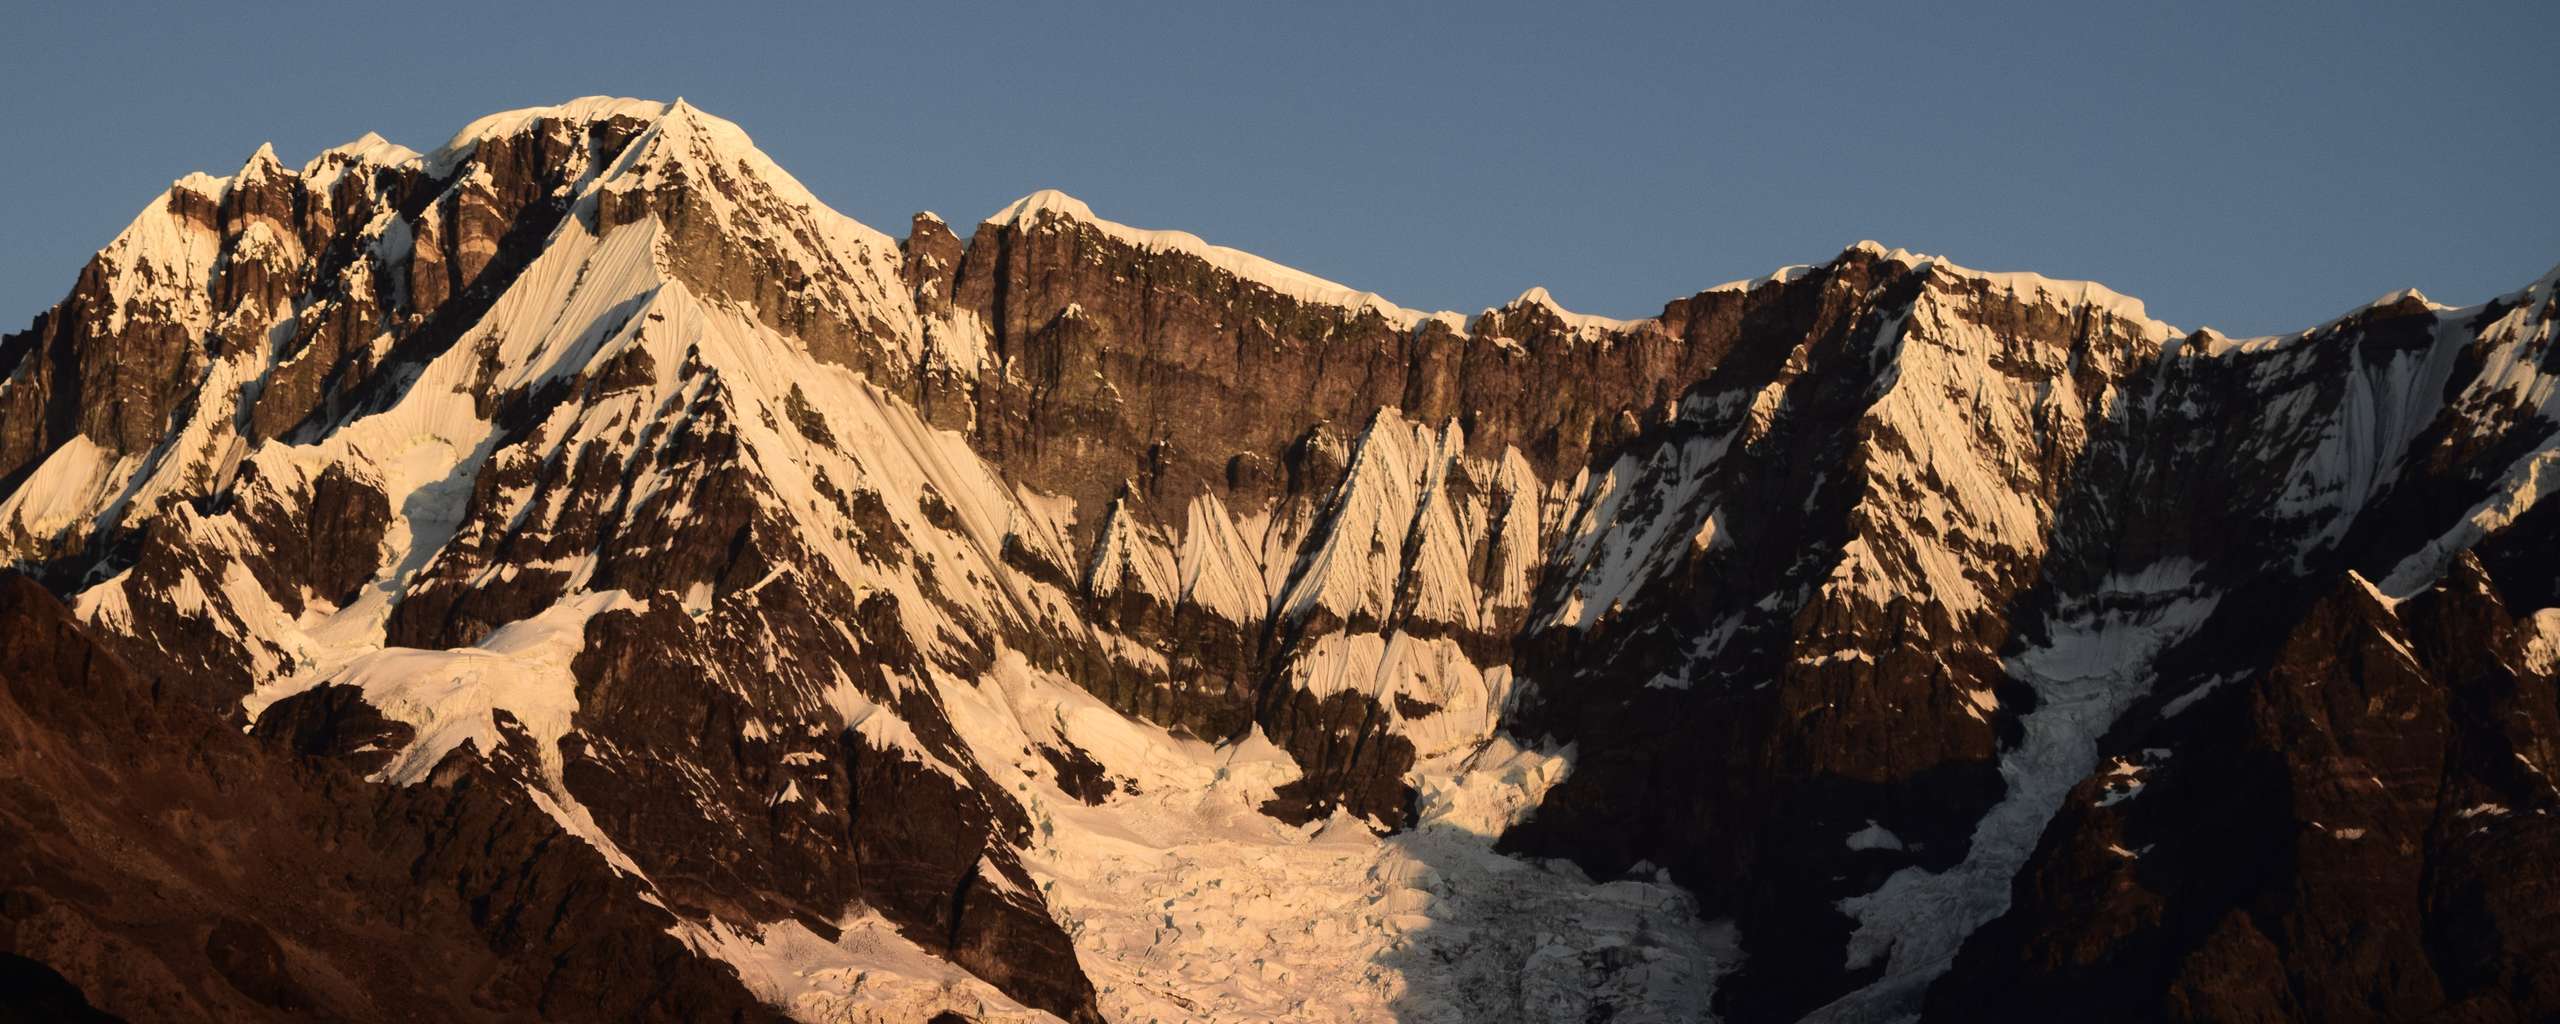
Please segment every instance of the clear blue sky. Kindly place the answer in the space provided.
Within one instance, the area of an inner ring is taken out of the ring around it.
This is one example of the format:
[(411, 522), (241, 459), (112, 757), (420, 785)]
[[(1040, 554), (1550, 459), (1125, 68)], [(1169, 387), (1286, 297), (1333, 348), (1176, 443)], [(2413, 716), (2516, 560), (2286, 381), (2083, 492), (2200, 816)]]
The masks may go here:
[(293, 163), (370, 129), (424, 151), (479, 114), (596, 93), (686, 99), (744, 125), (767, 151), (837, 209), (897, 235), (914, 209), (937, 209), (963, 230), (1016, 195), (1057, 186), (1125, 224), (1188, 230), (1419, 307), (1475, 311), (1538, 283), (1582, 312), (1637, 316), (1702, 287), (1828, 256), (1864, 237), (1969, 264), (2099, 280), (2147, 301), (2155, 317), (2246, 334), (2298, 329), (2400, 286), (2467, 303), (2525, 284), (2560, 260), (2559, 14), (2544, 0), (2427, 4), (1897, 4), (1593, 5), (895, 4), (872, 10), (635, 2), (572, 11), (565, 5), (409, 4), (377, 12), (330, 6), (10, 2), (0, 110), (12, 151), (0, 172), (0, 323), (14, 330), (67, 290), (82, 262), (170, 180), (194, 169), (227, 175), (263, 140)]

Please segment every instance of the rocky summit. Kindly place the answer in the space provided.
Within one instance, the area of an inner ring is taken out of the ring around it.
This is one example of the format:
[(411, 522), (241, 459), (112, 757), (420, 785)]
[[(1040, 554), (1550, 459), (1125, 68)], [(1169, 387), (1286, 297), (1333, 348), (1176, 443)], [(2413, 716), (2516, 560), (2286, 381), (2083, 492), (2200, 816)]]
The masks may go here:
[(228, 175), (179, 179), (90, 260), (63, 301), (0, 344), (0, 822), (0, 991), (18, 1017), (55, 1020), (1450, 1021), (2547, 1020), (2560, 1017), (2560, 501), (2560, 270), (2476, 307), (2399, 293), (2286, 337), (2175, 329), (2104, 286), (1968, 268), (1871, 242), (1618, 320), (1565, 311), (1539, 289), (1473, 316), (1419, 311), (1182, 233), (1117, 225), (1061, 193), (1037, 192), (970, 226), (919, 213), (900, 240), (831, 211), (727, 122), (683, 103), (588, 99), (485, 117), (426, 154), (369, 136), (291, 168), (265, 147)]

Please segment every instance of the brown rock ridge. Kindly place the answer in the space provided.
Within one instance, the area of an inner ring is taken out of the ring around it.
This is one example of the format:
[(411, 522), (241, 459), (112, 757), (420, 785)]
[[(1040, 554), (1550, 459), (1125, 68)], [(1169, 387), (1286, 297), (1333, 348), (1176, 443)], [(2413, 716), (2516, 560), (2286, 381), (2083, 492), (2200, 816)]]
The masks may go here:
[[(556, 951), (522, 929), (578, 888), (656, 957), (675, 921), (827, 928), (857, 905), (1029, 1005), (1091, 1020), (1095, 994), (1021, 858), (1032, 820), (978, 763), (931, 681), (977, 679), (1008, 646), (1131, 714), (1217, 740), (1259, 728), (1304, 770), (1268, 813), (1409, 823), (1408, 770), (1505, 729), (1574, 749), (1572, 771), (1507, 848), (1570, 859), (1598, 880), (1662, 869), (1739, 927), (1745, 955), (1711, 1008), (1727, 1020), (2101, 1016), (2530, 1019), (2552, 1013), (2545, 823), (2555, 731), (2542, 609), (2560, 605), (2539, 480), (2554, 442), (2555, 280), (2460, 312), (2401, 295), (2294, 337), (2238, 341), (2172, 329), (2097, 286), (1980, 272), (1872, 245), (1619, 323), (1565, 313), (1536, 291), (1472, 321), (1423, 315), (1187, 238), (1108, 224), (1064, 196), (1034, 195), (961, 237), (925, 214), (898, 244), (819, 207), (724, 123), (681, 105), (587, 106), (487, 125), (425, 159), (358, 146), (287, 173), (264, 151), (231, 179), (182, 182), (89, 266), (66, 303), (0, 350), (0, 495), (72, 479), (89, 465), (139, 466), (79, 517), (0, 522), (7, 549), (111, 628), (102, 642), (216, 745), (243, 693), (299, 670), (286, 622), (384, 598), (383, 642), (430, 651), (470, 647), (578, 592), (631, 596), (585, 626), (570, 733), (547, 751), (520, 720), (408, 791), (355, 782), (412, 737), (353, 687), (317, 686), (265, 709), (254, 750), (338, 803), (354, 792), (400, 812), (367, 836), (417, 855), (412, 882), (489, 899), (414, 913), (460, 915), (501, 975)], [(223, 924), (234, 882), (195, 909), (224, 952), (156, 950), (142, 969), (86, 952), (123, 940), (125, 916), (24, 955), (100, 1006), (167, 988), (147, 963), (172, 963), (207, 1013), (272, 998), (359, 1009), (362, 992), (435, 984), (307, 953), (368, 922)], [(492, 429), (444, 481), (413, 487), (361, 450), (309, 472), (272, 441), (322, 442), (415, 394), (426, 366), (476, 366), (454, 389)], [(519, 377), (495, 311), (609, 271), (544, 255), (654, 231), (649, 289), (579, 310), (560, 372)], [(575, 799), (631, 860), (622, 876), (530, 807), (532, 793)], [(1110, 800), (1117, 784), (1080, 750), (1027, 750), (1078, 800)], [(782, 371), (716, 351), (731, 328), (787, 341)], [(60, 772), (21, 795), (30, 822), (76, 803)], [(583, 967), (506, 990), (528, 1000), (596, 983)], [(455, 852), (487, 836), (531, 881)], [(1870, 901), (1915, 880), (1944, 882), (1936, 903)], [(872, 392), (817, 387), (823, 367), (858, 370)], [(253, 819), (207, 844), (255, 843), (276, 822)], [(15, 620), (52, 651), (59, 611)], [(881, 467), (925, 444), (918, 484)], [(671, 995), (718, 1013), (726, 988)]]
[(298, 756), (295, 745), (244, 736), (182, 684), (138, 678), (31, 579), (0, 577), (0, 758), (7, 763), (0, 803), (0, 951), (58, 971), (96, 1010), (126, 1019), (777, 1020), (722, 966), (702, 961), (665, 932), (663, 915), (615, 884), (603, 859), (517, 797), (513, 785), (487, 766), (457, 763), (425, 787), (378, 787), (331, 760)]

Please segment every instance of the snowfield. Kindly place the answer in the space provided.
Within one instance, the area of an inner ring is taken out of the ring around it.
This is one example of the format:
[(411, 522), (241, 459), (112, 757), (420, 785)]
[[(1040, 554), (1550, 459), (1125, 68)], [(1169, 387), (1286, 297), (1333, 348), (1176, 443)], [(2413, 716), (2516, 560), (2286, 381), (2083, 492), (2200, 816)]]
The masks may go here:
[[(1269, 818), (1258, 807), (1299, 772), (1287, 756), (1259, 736), (1224, 747), (1186, 740), (1120, 716), (1065, 680), (1039, 672), (1008, 652), (993, 673), (964, 691), (951, 687), (955, 723), (1005, 784), (1025, 796), (1040, 837), (1028, 860), (1101, 992), (1104, 1012), (1121, 1022), (1406, 1020), (1423, 1022), (1585, 1020), (1602, 1004), (1617, 1007), (1623, 1020), (1687, 1020), (1707, 1005), (1716, 975), (1736, 962), (1729, 930), (1698, 919), (1693, 901), (1664, 876), (1594, 881), (1566, 862), (1533, 862), (1492, 852), (1494, 836), (1527, 813), (1569, 767), (1564, 756), (1522, 748), (1487, 730), (1471, 746), (1417, 766), (1422, 826), (1386, 836), (1344, 812), (1298, 829)], [(1087, 806), (1044, 783), (1028, 745), (1063, 740), (1085, 750), (1123, 783), (1100, 806)]]
[[(2109, 803), (2140, 798), (2150, 758), (2101, 763), (2100, 739), (2154, 689), (2160, 656), (2215, 621), (2229, 583), (2182, 553), (2091, 563), (2035, 622), (2009, 620), (2021, 585), (2069, 540), (2043, 470), (2089, 458), (2093, 427), (2175, 421), (2164, 379), (2225, 359), (2255, 435), (2278, 437), (2268, 518), (2299, 529), (2277, 560), (2308, 565), (2408, 478), (2450, 402), (2483, 423), (2560, 422), (2547, 275), (2532, 306), (2448, 311), (2424, 347), (2351, 354), (2338, 395), (2321, 394), (2302, 338), (2230, 340), (2153, 321), (2139, 302), (2093, 284), (1979, 271), (1868, 242), (1850, 250), (1918, 277), (1909, 303), (1876, 310), (1845, 344), (1869, 365), (1843, 540), (1770, 545), (1768, 497), (1724, 472), (1802, 430), (1804, 349), (1771, 377), (1662, 397), (1604, 460), (1535, 469), (1526, 442), (1366, 399), (1362, 421), (1313, 423), (1301, 443), (1335, 478), (1279, 497), (1243, 488), (1090, 501), (1039, 490), (918, 398), (924, 378), (1018, 385), (1016, 360), (969, 309), (936, 310), (901, 274), (901, 243), (827, 209), (729, 123), (677, 103), (595, 99), (486, 117), (424, 156), (369, 134), (304, 166), (305, 187), (421, 170), (455, 197), (488, 181), (474, 154), (547, 124), (644, 121), (622, 150), (567, 157), (550, 232), (446, 347), (395, 367), (396, 387), (276, 436), (248, 432), (258, 397), (290, 362), (278, 346), (242, 345), (210, 359), (158, 446), (124, 451), (79, 434), (52, 447), (0, 501), (0, 546), (26, 565), (147, 524), (166, 564), (99, 560), (71, 596), (79, 618), (109, 635), (191, 631), (241, 674), (246, 719), (322, 686), (348, 686), (410, 735), (372, 779), (414, 787), (458, 754), (529, 738), (540, 761), (509, 782), (658, 910), (690, 949), (733, 966), (750, 991), (808, 1022), (913, 1022), (949, 1009), (989, 1023), (1054, 1020), (961, 967), (960, 901), (900, 909), (913, 884), (825, 890), (777, 924), (677, 900), (648, 876), (660, 836), (570, 796), (562, 746), (574, 737), (698, 775), (668, 813), (815, 843), (852, 843), (850, 821), (941, 821), (824, 804), (814, 786), (863, 756), (917, 769), (938, 809), (984, 796), (944, 875), (1001, 889), (1070, 982), (1046, 909), (1113, 1022), (1704, 1021), (1720, 981), (1745, 991), (1741, 935), (1648, 862), (1612, 879), (1494, 848), (1575, 771), (1576, 748), (1504, 731), (1526, 694), (1572, 699), (1514, 640), (1589, 637), (1679, 655), (1625, 688), (1666, 703), (1772, 684), (1718, 663), (1821, 599), (1873, 615), (1841, 630), (1871, 641), (1897, 620), (1940, 656), (1970, 643), (1983, 668), (1937, 696), (1956, 726), (2017, 726), (1995, 755), (2002, 788), (1947, 871), (1900, 865), (1815, 898), (1852, 920), (1836, 1000), (1808, 1018), (1838, 1024), (1909, 1019), (1970, 937), (2009, 908), (2011, 886), (2076, 783), (2114, 775)], [(1218, 744), (1123, 713), (1085, 687), (1151, 686), (1188, 701), (1180, 640), (1263, 649), (1202, 703), (1304, 698), (1367, 716), (1316, 739), (1388, 739), (1414, 804), (1401, 831), (1323, 800), (1302, 826), (1265, 811), (1302, 779), (1291, 722), (1236, 712)], [(160, 203), (101, 251), (96, 273), (115, 310), (198, 337), (231, 320), (291, 336), (299, 307), (210, 309), (226, 261), (311, 259), (262, 221), (226, 240)], [(1180, 255), (1371, 328), (1454, 322), (1182, 233), (1126, 228), (1048, 190), (1000, 209), (987, 225), (1081, 225), (1136, 249)], [(665, 613), (672, 690), (716, 710), (643, 737), (602, 736), (580, 654), (623, 613)], [(2504, 454), (2482, 493), (2364, 585), (2388, 609), (2560, 488), (2560, 440)], [(382, 500), (351, 575), (314, 594), (252, 529), (254, 511), (300, 523), (324, 478)], [(521, 578), (558, 583), (460, 636), (393, 632), (409, 598), (498, 591)], [(780, 317), (694, 267), (687, 229), (737, 240), (808, 305)], [(2124, 350), (2045, 351), (1970, 310), (1977, 293), (2123, 334)], [(1680, 624), (1660, 596), (1744, 566), (1765, 547), (1810, 567)], [(434, 205), (416, 228), (389, 212), (360, 227), (353, 281), (428, 257)], [(1670, 341), (1648, 324), (1569, 313), (1538, 287), (1514, 300), (1562, 322), (1578, 353)], [(1900, 853), (1926, 835), (1870, 806), (1821, 848)], [(1778, 655), (1874, 686), (1880, 651), (1792, 639)], [(217, 203), (244, 183), (295, 177), (264, 148), (233, 178), (189, 177), (164, 198)], [(2560, 662), (2560, 609), (2539, 611), (2521, 652), (2537, 673)], [(810, 323), (860, 326), (858, 358), (815, 352)], [(646, 571), (725, 545), (729, 560), (678, 578)], [(820, 845), (790, 878), (817, 878), (855, 849)], [(929, 906), (949, 907), (950, 943), (916, 942)], [(2174, 719), (2236, 674), (2205, 680), (2158, 710)], [(1799, 266), (1726, 288), (1746, 292), (1817, 272)], [(684, 759), (686, 746), (724, 745), (714, 772)], [(1997, 682), (2032, 690), (2033, 707), (2004, 709)], [(350, 346), (392, 353), (390, 325)], [(1611, 779), (1595, 756), (1574, 788)], [(2522, 813), (2481, 802), (2465, 818)]]

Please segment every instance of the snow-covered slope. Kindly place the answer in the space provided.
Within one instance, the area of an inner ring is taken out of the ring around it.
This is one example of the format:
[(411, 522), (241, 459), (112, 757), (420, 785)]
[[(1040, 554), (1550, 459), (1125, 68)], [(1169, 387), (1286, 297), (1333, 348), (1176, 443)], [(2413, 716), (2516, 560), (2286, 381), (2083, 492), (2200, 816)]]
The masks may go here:
[[(1421, 313), (1185, 234), (1127, 229), (1052, 191), (1007, 206), (964, 242), (928, 214), (900, 241), (833, 212), (728, 123), (685, 104), (595, 98), (485, 117), (424, 155), (368, 135), (293, 170), (263, 147), (232, 176), (182, 179), (97, 256), (63, 306), (0, 348), (0, 543), (140, 673), (183, 689), (283, 751), (406, 793), (487, 786), (534, 831), (577, 846), (685, 950), (732, 967), (744, 992), (804, 1019), (1336, 1020), (1893, 1019), (1921, 1012), (1979, 934), (1994, 935), (2086, 780), (2131, 763), (2106, 737), (2149, 716), (2220, 714), (2199, 695), (2264, 668), (2254, 647), (2199, 648), (2347, 571), (2411, 600), (2477, 555), (2528, 577), (2551, 444), (2552, 278), (2479, 308), (2393, 298), (2298, 336), (2240, 342), (2177, 331), (2102, 286), (1980, 271), (1872, 244), (1621, 321), (1566, 312), (1539, 288), (1472, 321)], [(509, 906), (500, 864), (464, 900)]]

